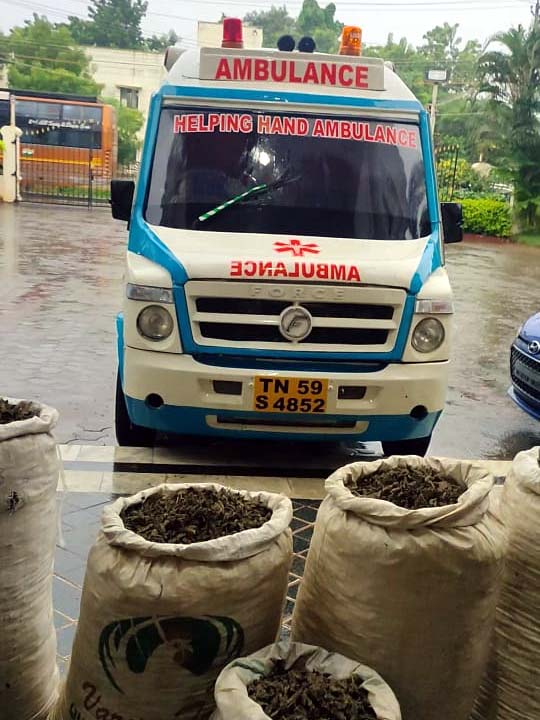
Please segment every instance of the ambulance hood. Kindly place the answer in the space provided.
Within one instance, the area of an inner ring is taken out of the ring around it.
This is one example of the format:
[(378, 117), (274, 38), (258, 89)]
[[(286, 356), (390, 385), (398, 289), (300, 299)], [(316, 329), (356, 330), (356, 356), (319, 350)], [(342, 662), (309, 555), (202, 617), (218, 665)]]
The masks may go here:
[(291, 237), (280, 235), (196, 231), (150, 226), (153, 233), (175, 257), (183, 268), (189, 279), (222, 279), (285, 282), (337, 282), (355, 285), (362, 284), (411, 289), (415, 276), (423, 269), (422, 275), (428, 275), (431, 271), (435, 243), (428, 237), (415, 240), (390, 241), (324, 238), (305, 236)]

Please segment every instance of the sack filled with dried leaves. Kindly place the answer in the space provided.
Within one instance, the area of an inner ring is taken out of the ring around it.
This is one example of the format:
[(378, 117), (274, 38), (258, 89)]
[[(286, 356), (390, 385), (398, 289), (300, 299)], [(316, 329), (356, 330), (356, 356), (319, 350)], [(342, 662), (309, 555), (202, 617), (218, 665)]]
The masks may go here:
[(217, 681), (215, 689), (216, 710), (211, 720), (402, 720), (398, 702), (390, 687), (373, 669), (335, 653), (331, 653), (318, 647), (296, 643), (278, 643), (244, 658), (234, 661), (223, 670)]
[(56, 698), (58, 679), (52, 600), (52, 576), (57, 527), (56, 516), (56, 495), (60, 465), (56, 444), (52, 432), (59, 418), (56, 410), (36, 403), (0, 398), (0, 717), (4, 720), (44, 720)]
[(213, 686), (220, 671), (229, 661), (274, 642), (279, 632), (292, 554), (291, 530), (292, 504), (288, 498), (272, 493), (235, 491), (215, 484), (163, 485), (117, 501), (105, 509), (98, 539), (90, 552), (81, 603), (81, 610), (67, 680), (53, 718), (87, 720), (110, 718), (157, 720), (205, 720), (213, 710)]
[(490, 510), (490, 495), (494, 481), (492, 476), (471, 462), (430, 458), (396, 457), (376, 462), (351, 464), (337, 471), (325, 482), (328, 495), (320, 507), (293, 618), (292, 636), (295, 641), (316, 644), (372, 666), (390, 684), (399, 701), (404, 720), (466, 720), (470, 714), (486, 663), (505, 551), (504, 528)]
[(540, 601), (540, 447), (519, 453), (514, 460), (501, 493), (500, 513), (508, 534), (508, 551), (499, 603), (497, 610), (490, 660), (473, 716), (474, 720), (538, 720), (540, 716)]

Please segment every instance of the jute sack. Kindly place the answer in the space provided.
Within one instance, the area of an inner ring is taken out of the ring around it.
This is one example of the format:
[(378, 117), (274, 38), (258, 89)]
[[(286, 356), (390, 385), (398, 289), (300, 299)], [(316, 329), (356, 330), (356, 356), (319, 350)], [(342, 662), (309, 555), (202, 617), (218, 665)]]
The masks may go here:
[[(104, 510), (101, 530), (89, 556), (81, 603), (81, 610), (66, 683), (53, 718), (64, 720), (189, 720), (208, 717), (214, 708), (213, 687), (220, 670), (234, 658), (250, 653), (275, 641), (279, 631), (292, 555), (292, 539), (289, 525), (292, 518), (292, 505), (289, 499), (278, 494), (233, 491), (260, 501), (272, 510), (271, 519), (259, 528), (247, 530), (217, 539), (188, 545), (149, 542), (125, 528), (120, 514), (123, 509), (155, 493), (166, 494), (175, 493), (189, 485), (163, 485), (128, 498), (120, 499)], [(222, 489), (218, 484), (196, 484), (191, 487)]]
[(344, 679), (357, 674), (364, 680), (363, 686), (368, 693), (369, 700), (376, 714), (377, 720), (401, 720), (399, 705), (395, 696), (388, 684), (372, 669), (335, 653), (330, 653), (321, 648), (298, 643), (278, 643), (228, 665), (219, 676), (215, 688), (216, 711), (212, 716), (212, 720), (272, 720), (262, 709), (260, 705), (250, 699), (246, 688), (250, 683), (271, 673), (275, 662), (279, 660), (285, 661), (285, 669), (304, 669), (308, 671), (317, 671), (331, 675), (338, 679)]
[[(58, 420), (57, 410), (35, 403), (37, 417), (0, 425), (0, 717), (4, 720), (40, 720), (46, 717), (56, 697), (58, 678), (56, 663), (56, 640), (53, 621), (52, 592), (52, 578), (57, 526), (56, 517), (56, 494), (60, 464), (52, 431)], [(12, 399), (11, 403), (16, 404), (21, 401)]]
[[(346, 466), (332, 475), (326, 482), (327, 495), (320, 508), (293, 619), (292, 637), (295, 641), (316, 644), (373, 666), (387, 681), (398, 698), (404, 720), (465, 720), (469, 717), (486, 664), (505, 547), (503, 527), (489, 509), (493, 477), (473, 463), (442, 459), (422, 459), (412, 456)], [(464, 492), (456, 504), (410, 511), (386, 501), (354, 496), (345, 485), (351, 478), (358, 481), (383, 467), (426, 465), (451, 476), (463, 484)]]
[(508, 535), (508, 552), (497, 613), (490, 660), (473, 716), (477, 720), (538, 720), (540, 716), (540, 477), (539, 455), (540, 447), (516, 455), (502, 491), (500, 510)]

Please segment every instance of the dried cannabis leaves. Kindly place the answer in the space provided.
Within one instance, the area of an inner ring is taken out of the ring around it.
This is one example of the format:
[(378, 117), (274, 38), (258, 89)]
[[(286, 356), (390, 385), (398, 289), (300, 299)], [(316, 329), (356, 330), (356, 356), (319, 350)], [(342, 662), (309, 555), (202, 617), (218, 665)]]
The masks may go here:
[(460, 495), (464, 493), (466, 488), (460, 485), (457, 480), (433, 470), (427, 466), (421, 467), (383, 467), (374, 473), (359, 480), (348, 482), (347, 486), (355, 496), (385, 500), (407, 509), (416, 509), (430, 507), (438, 507), (456, 503)]
[(126, 527), (149, 541), (182, 544), (190, 544), (214, 539), (233, 534), (247, 529), (258, 528), (270, 519), (272, 512), (266, 506), (255, 500), (225, 489), (187, 487), (176, 493), (163, 495), (155, 494), (148, 497), (142, 502), (124, 509), (121, 513), (121, 517)]
[(362, 687), (363, 681), (357, 674), (345, 679), (337, 679), (319, 672), (294, 669), (286, 670), (283, 661), (277, 661), (270, 675), (252, 682), (247, 688), (250, 698), (261, 706), (266, 715), (275, 720), (373, 720), (377, 717), (368, 699), (368, 692)]

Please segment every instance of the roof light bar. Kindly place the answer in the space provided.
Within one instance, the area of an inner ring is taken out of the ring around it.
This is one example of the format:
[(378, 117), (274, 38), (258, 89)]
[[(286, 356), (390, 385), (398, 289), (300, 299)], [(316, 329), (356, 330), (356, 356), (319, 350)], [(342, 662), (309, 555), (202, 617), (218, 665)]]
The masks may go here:
[(346, 26), (343, 28), (339, 54), (341, 55), (360, 56), (362, 52), (362, 31), (360, 27), (354, 26)]
[(224, 48), (243, 49), (243, 31), (241, 18), (224, 18), (223, 23), (223, 32), (222, 47)]

